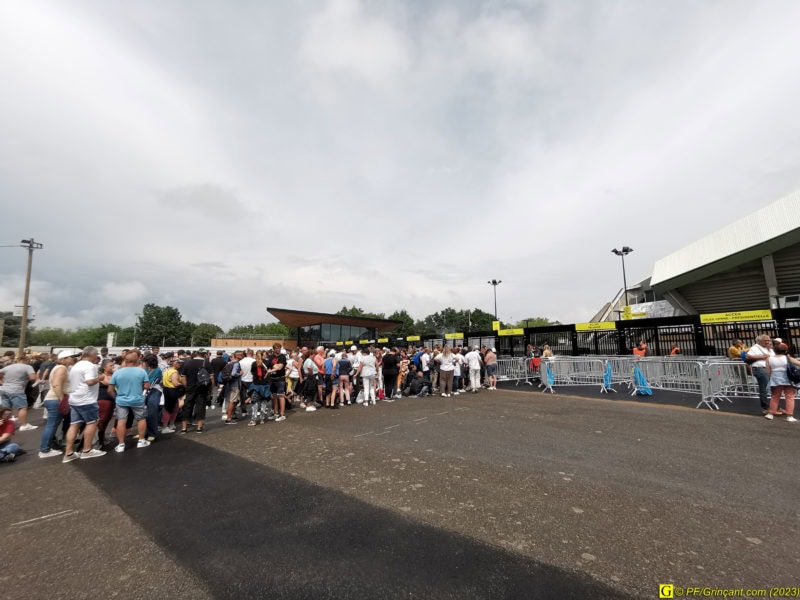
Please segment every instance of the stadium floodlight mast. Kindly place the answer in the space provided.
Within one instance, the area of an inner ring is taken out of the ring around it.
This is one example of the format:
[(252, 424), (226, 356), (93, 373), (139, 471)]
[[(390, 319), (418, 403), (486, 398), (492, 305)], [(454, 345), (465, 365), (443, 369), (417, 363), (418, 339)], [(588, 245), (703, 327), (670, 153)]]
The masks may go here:
[(624, 289), (625, 306), (628, 306), (628, 291), (626, 279), (625, 262), (625, 256), (633, 252), (633, 249), (627, 246), (624, 246), (620, 249), (613, 248), (611, 252), (621, 257)]
[(494, 311), (495, 321), (498, 320), (497, 313), (497, 302), (496, 289), (498, 285), (502, 283), (502, 281), (493, 279), (486, 282), (493, 286), (494, 294)]
[(43, 244), (35, 242), (32, 236), (31, 238), (21, 240), (20, 246), (28, 249), (28, 255), (24, 299), (22, 309), (22, 317), (20, 329), (19, 348), (19, 356), (23, 356), (25, 349), (25, 339), (27, 331), (28, 308), (32, 265), (32, 259), (34, 250), (43, 248)]

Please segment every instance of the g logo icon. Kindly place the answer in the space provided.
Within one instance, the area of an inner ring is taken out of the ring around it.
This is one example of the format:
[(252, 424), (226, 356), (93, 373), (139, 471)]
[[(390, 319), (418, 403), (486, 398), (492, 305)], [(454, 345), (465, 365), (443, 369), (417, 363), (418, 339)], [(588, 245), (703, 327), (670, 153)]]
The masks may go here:
[(674, 584), (659, 584), (659, 599), (670, 599), (674, 598)]

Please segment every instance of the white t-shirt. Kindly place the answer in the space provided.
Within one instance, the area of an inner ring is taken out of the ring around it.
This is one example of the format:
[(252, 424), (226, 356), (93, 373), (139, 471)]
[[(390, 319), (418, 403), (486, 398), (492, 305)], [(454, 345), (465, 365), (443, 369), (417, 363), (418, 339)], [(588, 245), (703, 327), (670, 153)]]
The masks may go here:
[(85, 360), (81, 360), (72, 367), (69, 372), (69, 387), (70, 391), (69, 400), (69, 404), (78, 406), (89, 405), (98, 402), (99, 383), (90, 386), (85, 381), (98, 378), (98, 368), (96, 364)]
[(377, 372), (376, 367), (376, 360), (373, 354), (362, 354), (360, 357), (360, 362), (362, 366), (360, 374), (363, 377), (375, 377)]
[(457, 377), (461, 376), (461, 368), (465, 363), (464, 357), (459, 353), (455, 354), (454, 355), (455, 360), (454, 365), (454, 376)]
[[(757, 344), (752, 346), (748, 352), (747, 351), (747, 356), (760, 356), (767, 355), (771, 356), (771, 357), (775, 355), (774, 350), (765, 348)], [(752, 363), (751, 362), (751, 367), (761, 367), (766, 368), (766, 360), (758, 360)]]
[(456, 358), (454, 354), (446, 355), (442, 353), (436, 357), (436, 361), (439, 362), (441, 371), (451, 371), (455, 369)]
[(473, 350), (467, 353), (464, 357), (468, 364), (471, 370), (480, 370), (481, 366), (481, 360), (480, 355), (478, 351)]
[(429, 353), (423, 353), (420, 357), (420, 362), (422, 369), (423, 372), (429, 371), (429, 365), (431, 358)]
[(252, 365), (255, 363), (255, 359), (252, 357), (243, 357), (239, 362), (241, 370), (241, 381), (245, 383), (253, 383)]

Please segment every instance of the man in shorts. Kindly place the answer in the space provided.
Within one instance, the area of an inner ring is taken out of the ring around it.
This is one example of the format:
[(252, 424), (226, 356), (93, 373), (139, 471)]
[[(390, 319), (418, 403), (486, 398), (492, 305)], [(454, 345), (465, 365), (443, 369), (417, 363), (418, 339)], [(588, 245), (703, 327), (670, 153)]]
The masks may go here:
[[(88, 346), (82, 350), (81, 358), (72, 368), (69, 372), (69, 386), (70, 426), (67, 432), (66, 441), (66, 451), (62, 463), (68, 463), (78, 458), (85, 459), (103, 456), (107, 452), (91, 448), (96, 431), (99, 414), (98, 396), (100, 379), (97, 365), (98, 351), (96, 347)], [(83, 433), (83, 452), (75, 453), (73, 449), (76, 438), (81, 426), (85, 426)]]
[(276, 416), (275, 421), (280, 422), (285, 421), (285, 401), (286, 385), (285, 376), (286, 372), (287, 358), (285, 354), (281, 352), (282, 345), (276, 342), (273, 346), (273, 354), (267, 358), (267, 362), (269, 369), (270, 390), (272, 394), (273, 402), (273, 410)]
[(22, 355), (13, 363), (0, 369), (0, 404), (4, 407), (10, 408), (17, 412), (20, 432), (38, 428), (38, 427), (27, 423), (28, 400), (26, 389), (29, 382), (36, 381), (37, 377), (35, 371), (28, 363), (27, 357)]
[(116, 409), (115, 416), (117, 420), (116, 432), (118, 444), (115, 448), (115, 452), (120, 453), (125, 451), (125, 443), (126, 423), (130, 413), (137, 424), (138, 438), (137, 448), (145, 448), (151, 444), (146, 438), (146, 412), (144, 391), (150, 388), (149, 378), (146, 371), (140, 367), (140, 359), (138, 353), (131, 352), (126, 355), (123, 363), (123, 367), (114, 372), (109, 383), (109, 393), (115, 397)]

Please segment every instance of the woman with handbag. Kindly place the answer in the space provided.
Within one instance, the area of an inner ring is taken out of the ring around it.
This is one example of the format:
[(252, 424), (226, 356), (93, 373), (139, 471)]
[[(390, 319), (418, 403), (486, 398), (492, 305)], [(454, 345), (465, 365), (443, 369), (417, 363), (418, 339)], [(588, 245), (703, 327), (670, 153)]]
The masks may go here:
[[(800, 361), (788, 355), (788, 345), (778, 341), (773, 348), (775, 354), (766, 360), (766, 371), (770, 378), (769, 382), (771, 393), (769, 411), (764, 415), (766, 419), (771, 420), (778, 415), (784, 414), (787, 422), (797, 422), (793, 415), (796, 392), (795, 383), (790, 380), (788, 371), (794, 367), (800, 367)], [(779, 407), (782, 394), (785, 400), (785, 408), (781, 411)]]
[[(75, 362), (75, 355), (72, 351), (66, 350), (59, 353), (57, 363), (50, 372), (49, 379), (50, 387), (43, 402), (46, 415), (46, 423), (43, 429), (40, 443), (39, 458), (46, 458), (63, 455), (61, 451), (53, 448), (54, 436), (60, 424), (64, 421), (69, 422), (69, 409), (68, 400), (69, 386), (68, 371)], [(66, 407), (66, 415), (61, 409), (62, 400)]]

